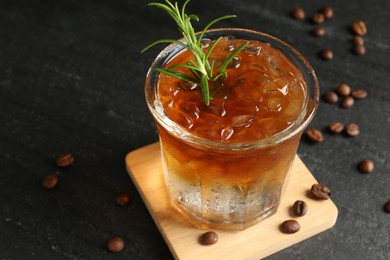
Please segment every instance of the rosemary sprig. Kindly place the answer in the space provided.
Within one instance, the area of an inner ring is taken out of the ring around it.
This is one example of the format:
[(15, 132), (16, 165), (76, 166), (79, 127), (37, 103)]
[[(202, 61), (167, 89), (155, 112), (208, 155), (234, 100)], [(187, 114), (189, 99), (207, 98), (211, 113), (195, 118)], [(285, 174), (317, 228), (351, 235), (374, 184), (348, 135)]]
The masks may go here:
[[(201, 86), (201, 91), (204, 103), (209, 106), (211, 98), (210, 96), (209, 83), (216, 80), (222, 76), (226, 75), (225, 70), (231, 60), (249, 43), (247, 42), (241, 45), (225, 59), (216, 74), (214, 72), (214, 61), (210, 65), (209, 57), (215, 47), (222, 38), (220, 37), (214, 41), (206, 53), (203, 51), (203, 47), (201, 41), (206, 31), (217, 22), (221, 20), (236, 17), (235, 15), (227, 15), (215, 19), (205, 26), (198, 36), (196, 36), (195, 31), (191, 23), (191, 20), (199, 21), (198, 16), (192, 14), (188, 16), (185, 12), (185, 9), (190, 0), (186, 0), (181, 9), (181, 11), (176, 1), (173, 5), (169, 0), (165, 0), (166, 4), (154, 2), (147, 5), (154, 6), (162, 9), (166, 11), (176, 23), (184, 38), (184, 42), (172, 39), (163, 39), (156, 41), (144, 48), (141, 52), (143, 52), (155, 45), (162, 43), (175, 43), (190, 51), (194, 55), (194, 59), (185, 64), (177, 64), (172, 66), (167, 69), (159, 68), (155, 69), (159, 72), (184, 80), (192, 82)], [(176, 70), (174, 70), (178, 67), (187, 69), (191, 72), (192, 76), (186, 74)]]

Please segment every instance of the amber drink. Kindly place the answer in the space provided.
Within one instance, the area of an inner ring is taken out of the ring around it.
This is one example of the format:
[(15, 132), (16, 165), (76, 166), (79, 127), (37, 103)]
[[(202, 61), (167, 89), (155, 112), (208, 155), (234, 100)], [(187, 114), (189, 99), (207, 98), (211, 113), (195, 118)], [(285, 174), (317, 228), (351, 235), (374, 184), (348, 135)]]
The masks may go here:
[[(209, 59), (214, 65), (216, 70), (227, 56), (245, 41), (249, 43), (228, 65), (225, 76), (210, 84), (211, 101), (209, 105), (205, 104), (202, 98), (200, 86), (165, 74), (156, 72), (154, 68), (171, 66), (175, 64), (184, 64), (194, 58), (190, 52), (177, 45), (171, 45), (161, 52), (152, 65), (147, 76), (146, 85), (147, 103), (156, 122), (159, 131), (164, 175), (166, 186), (174, 204), (201, 227), (218, 227), (230, 229), (243, 229), (274, 213), (279, 203), (285, 178), (295, 157), (301, 135), (315, 113), (318, 103), (318, 84), (314, 71), (304, 57), (292, 47), (277, 38), (258, 32), (241, 29), (219, 29), (207, 31), (202, 42), (205, 52), (217, 37), (224, 37), (215, 47)], [(187, 73), (185, 69), (178, 68), (183, 72)]]

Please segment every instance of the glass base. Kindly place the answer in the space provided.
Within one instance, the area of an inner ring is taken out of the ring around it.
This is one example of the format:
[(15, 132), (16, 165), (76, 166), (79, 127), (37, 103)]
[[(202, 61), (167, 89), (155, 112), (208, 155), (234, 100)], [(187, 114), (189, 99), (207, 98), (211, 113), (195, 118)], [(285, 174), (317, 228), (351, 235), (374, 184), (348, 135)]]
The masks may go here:
[(243, 221), (235, 221), (235, 222), (211, 219), (205, 218), (194, 214), (178, 202), (174, 200), (170, 200), (173, 207), (183, 215), (198, 228), (203, 229), (207, 229), (232, 230), (243, 230), (248, 228), (256, 224), (262, 220), (271, 216), (277, 212), (278, 204), (276, 204), (268, 209), (264, 211), (259, 215), (252, 219), (247, 220)]

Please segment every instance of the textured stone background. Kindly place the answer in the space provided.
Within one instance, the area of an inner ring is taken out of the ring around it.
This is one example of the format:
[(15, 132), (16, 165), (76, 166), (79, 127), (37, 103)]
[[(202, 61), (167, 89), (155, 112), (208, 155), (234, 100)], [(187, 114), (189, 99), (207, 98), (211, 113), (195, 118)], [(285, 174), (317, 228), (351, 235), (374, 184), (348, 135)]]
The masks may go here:
[[(158, 38), (179, 37), (175, 26), (158, 9), (147, 7), (147, 1), (123, 0), (55, 0), (0, 0), (0, 7), (0, 234), (0, 259), (171, 259), (171, 254), (125, 170), (124, 157), (130, 151), (158, 140), (155, 128), (144, 101), (143, 86), (146, 72), (159, 47), (140, 55), (140, 49)], [(322, 92), (336, 88), (342, 82), (367, 89), (369, 96), (348, 110), (321, 102), (318, 114), (310, 126), (324, 129), (331, 121), (354, 122), (360, 125), (361, 133), (356, 139), (326, 134), (324, 143), (314, 145), (303, 139), (298, 153), (318, 180), (332, 188), (334, 201), (339, 209), (339, 219), (334, 228), (274, 255), (270, 259), (390, 259), (390, 216), (382, 210), (383, 204), (390, 199), (389, 131), (390, 127), (390, 41), (388, 23), (390, 15), (390, 1), (359, 0), (326, 2), (335, 9), (335, 16), (325, 23), (327, 36), (318, 40), (309, 34), (314, 26), (307, 21), (295, 21), (289, 15), (295, 5), (303, 5), (309, 17), (324, 5), (323, 1), (281, 1), (230, 0), (193, 1), (187, 9), (201, 17), (200, 27), (215, 17), (230, 13), (237, 14), (239, 18), (222, 22), (218, 26), (244, 27), (269, 33), (281, 38), (292, 44), (308, 58), (318, 74)], [(58, 170), (53, 164), (53, 157), (64, 150), (73, 152), (76, 159), (74, 166), (67, 170), (60, 170), (61, 181), (57, 189), (48, 192), (39, 187), (42, 177)], [(351, 54), (351, 35), (348, 26), (357, 19), (366, 20), (369, 32), (366, 38), (367, 55), (361, 58)], [(128, 245), (123, 252), (114, 256), (105, 250), (105, 240), (114, 234), (122, 236)], [(375, 171), (369, 175), (359, 174), (356, 163), (365, 158), (372, 158), (376, 164)], [(123, 191), (130, 191), (134, 201), (130, 207), (118, 208), (114, 202), (116, 195)], [(325, 46), (335, 51), (335, 59), (326, 63), (318, 57), (318, 51)]]

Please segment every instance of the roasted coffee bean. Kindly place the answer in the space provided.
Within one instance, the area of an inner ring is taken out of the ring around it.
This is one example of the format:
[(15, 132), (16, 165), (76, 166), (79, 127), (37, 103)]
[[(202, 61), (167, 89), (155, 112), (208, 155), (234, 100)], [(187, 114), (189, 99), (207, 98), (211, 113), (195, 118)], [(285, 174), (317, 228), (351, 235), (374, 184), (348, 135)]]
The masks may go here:
[(311, 188), (311, 193), (314, 197), (318, 199), (323, 200), (329, 199), (331, 194), (331, 190), (326, 186), (321, 184), (313, 184)]
[(334, 56), (334, 55), (332, 50), (328, 48), (325, 48), (321, 50), (320, 55), (323, 58), (321, 59), (328, 60), (332, 60)]
[(368, 159), (366, 159), (362, 160), (359, 164), (359, 171), (363, 173), (371, 173), (374, 169), (374, 162), (372, 160)]
[(313, 35), (317, 37), (323, 37), (326, 33), (325, 29), (323, 28), (325, 27), (320, 26), (318, 27), (316, 27), (313, 31)]
[(361, 88), (357, 89), (356, 89), (351, 92), (351, 96), (356, 99), (362, 99), (366, 98), (368, 94), (367, 91)]
[(295, 216), (304, 216), (307, 212), (308, 208), (307, 203), (301, 200), (297, 200), (293, 205), (292, 210)]
[(200, 244), (205, 245), (210, 245), (214, 244), (218, 242), (218, 237), (217, 233), (212, 231), (209, 231), (202, 234), (199, 239)]
[(296, 9), (295, 7), (292, 14), (295, 19), (300, 20), (304, 20), (305, 16), (305, 14), (304, 9), (300, 7), (296, 7)]
[(332, 122), (328, 127), (330, 133), (334, 134), (338, 134), (342, 132), (344, 128), (344, 125), (340, 122)]
[(328, 6), (325, 6), (322, 10), (322, 12), (325, 18), (328, 19), (332, 17), (333, 17), (334, 12), (332, 7)]
[(122, 206), (126, 206), (131, 203), (131, 198), (129, 194), (124, 192), (122, 193), (121, 193), (116, 197), (116, 201), (117, 205)]
[(384, 209), (387, 213), (390, 213), (390, 199), (386, 204), (385, 202)]
[(106, 245), (108, 250), (111, 252), (116, 253), (122, 251), (124, 248), (125, 244), (123, 239), (119, 237), (113, 237), (108, 240)]
[(359, 36), (364, 36), (367, 32), (367, 28), (365, 22), (361, 20), (357, 20), (359, 21), (355, 21), (352, 25), (352, 29), (353, 33)]
[(329, 103), (337, 103), (338, 101), (338, 95), (333, 91), (329, 91), (325, 93), (323, 97), (326, 102)]
[(354, 104), (354, 98), (351, 96), (348, 96), (344, 97), (344, 98), (340, 104), (341, 107), (344, 108), (351, 108)]
[(324, 22), (325, 21), (325, 17), (324, 14), (320, 13), (315, 13), (312, 18), (312, 22), (315, 24), (320, 24)]
[(364, 40), (361, 36), (355, 35), (353, 38), (353, 43), (356, 45), (364, 45)]
[(354, 137), (360, 134), (360, 130), (358, 125), (354, 123), (350, 123), (345, 126), (344, 131), (348, 136)]
[(356, 55), (361, 56), (365, 55), (366, 53), (366, 49), (364, 45), (356, 45), (353, 47), (353, 51)]
[(320, 130), (312, 128), (312, 129), (307, 130), (306, 133), (307, 136), (311, 141), (316, 142), (318, 143), (323, 142), (324, 139), (323, 136), (322, 132)]
[(298, 232), (300, 229), (300, 225), (296, 220), (290, 219), (292, 220), (287, 220), (282, 223), (280, 227), (280, 229), (283, 233), (290, 234)]
[(340, 84), (336, 89), (337, 94), (341, 95), (342, 96), (349, 96), (351, 94), (351, 90), (350, 86), (344, 83), (342, 84)]
[(74, 160), (74, 158), (72, 154), (70, 153), (62, 153), (57, 156), (55, 161), (57, 166), (60, 167), (67, 167), (73, 164)]
[(52, 189), (56, 187), (58, 183), (59, 179), (59, 175), (57, 174), (51, 174), (46, 176), (45, 176), (43, 180), (42, 179), (42, 184), (43, 188), (48, 189)]

